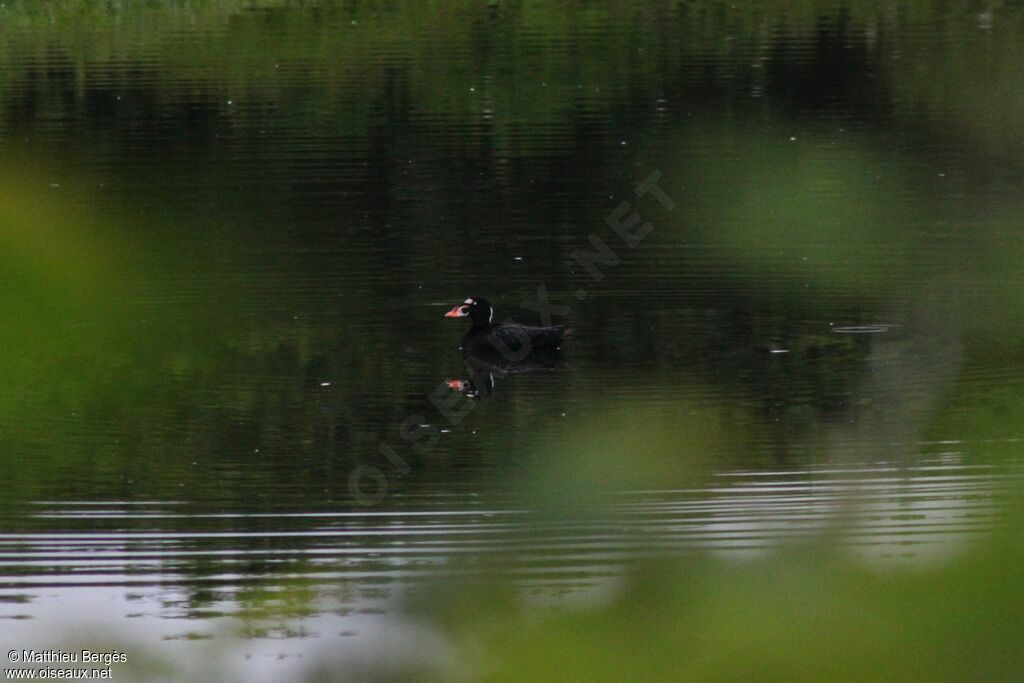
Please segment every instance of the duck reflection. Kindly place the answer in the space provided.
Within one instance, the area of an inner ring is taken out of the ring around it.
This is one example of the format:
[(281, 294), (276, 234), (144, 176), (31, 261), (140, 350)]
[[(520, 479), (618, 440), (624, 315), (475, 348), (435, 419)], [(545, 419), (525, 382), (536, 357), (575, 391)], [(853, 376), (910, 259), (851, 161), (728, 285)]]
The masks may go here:
[(494, 393), (496, 380), (512, 374), (547, 371), (557, 371), (569, 367), (558, 351), (534, 350), (529, 355), (517, 360), (510, 360), (495, 352), (469, 351), (462, 349), (462, 355), (466, 366), (468, 377), (460, 379), (452, 379), (446, 380), (449, 387), (472, 399), (486, 399)]

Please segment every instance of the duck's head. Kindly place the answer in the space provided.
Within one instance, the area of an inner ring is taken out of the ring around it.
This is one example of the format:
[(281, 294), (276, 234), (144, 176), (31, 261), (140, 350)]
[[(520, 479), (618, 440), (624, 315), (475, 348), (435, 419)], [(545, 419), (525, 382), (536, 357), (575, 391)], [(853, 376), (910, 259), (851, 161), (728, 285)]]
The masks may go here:
[(456, 318), (469, 317), (475, 327), (485, 327), (491, 324), (493, 317), (493, 308), (487, 300), (481, 297), (470, 297), (462, 303), (455, 306), (445, 314), (445, 317), (452, 318)]

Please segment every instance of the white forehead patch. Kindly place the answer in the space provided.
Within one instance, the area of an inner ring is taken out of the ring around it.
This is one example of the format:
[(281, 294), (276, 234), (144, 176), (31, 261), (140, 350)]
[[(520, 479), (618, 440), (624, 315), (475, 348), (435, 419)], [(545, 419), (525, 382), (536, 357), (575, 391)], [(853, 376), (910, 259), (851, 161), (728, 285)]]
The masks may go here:
[(464, 303), (465, 304), (471, 305), (474, 304), (474, 300), (470, 298), (470, 299), (465, 300)]

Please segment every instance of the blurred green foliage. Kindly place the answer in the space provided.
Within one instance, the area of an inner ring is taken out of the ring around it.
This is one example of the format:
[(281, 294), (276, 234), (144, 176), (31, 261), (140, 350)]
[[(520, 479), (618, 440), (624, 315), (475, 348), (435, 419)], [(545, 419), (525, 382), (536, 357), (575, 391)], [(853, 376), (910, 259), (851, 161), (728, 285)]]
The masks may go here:
[(698, 559), (682, 562), (644, 563), (631, 572), (607, 602), (571, 610), (521, 609), (515, 601), (493, 601), (493, 587), (466, 590), (442, 601), (435, 595), (423, 603), (453, 637), (465, 681), (587, 681), (886, 680), (916, 681), (1017, 680), (1022, 663), (1018, 644), (1022, 636), (1022, 579), (1017, 568), (1024, 556), (1017, 525), (1012, 533), (1001, 535), (948, 564), (895, 572), (851, 563), (844, 550), (827, 545), (788, 550), (779, 556), (742, 563)]

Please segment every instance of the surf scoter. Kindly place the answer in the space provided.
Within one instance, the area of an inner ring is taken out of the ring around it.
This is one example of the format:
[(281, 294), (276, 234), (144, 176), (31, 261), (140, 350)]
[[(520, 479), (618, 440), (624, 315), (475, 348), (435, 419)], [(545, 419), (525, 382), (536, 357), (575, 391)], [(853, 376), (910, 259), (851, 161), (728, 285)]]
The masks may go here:
[(461, 348), (470, 353), (497, 353), (509, 360), (519, 360), (535, 352), (550, 352), (558, 350), (567, 338), (571, 338), (571, 329), (564, 326), (529, 326), (511, 322), (497, 325), (493, 324), (493, 308), (487, 300), (481, 297), (471, 297), (454, 307), (444, 315), (449, 318), (457, 318), (468, 317), (473, 325), (463, 338)]

